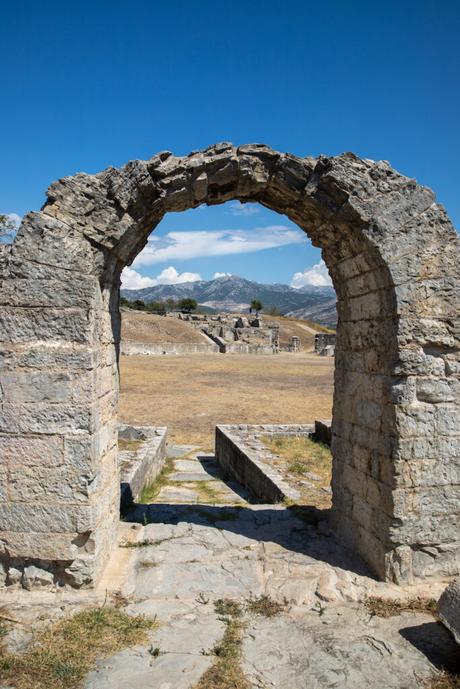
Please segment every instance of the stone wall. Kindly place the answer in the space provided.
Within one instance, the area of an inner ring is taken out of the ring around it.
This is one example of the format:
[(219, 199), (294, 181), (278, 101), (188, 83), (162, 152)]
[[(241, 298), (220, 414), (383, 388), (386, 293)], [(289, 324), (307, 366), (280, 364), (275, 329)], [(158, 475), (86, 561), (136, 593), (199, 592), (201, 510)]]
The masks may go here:
[(124, 514), (140, 496), (143, 488), (154, 481), (164, 466), (166, 458), (167, 427), (137, 426), (133, 427), (122, 424), (119, 428), (119, 438), (124, 432), (134, 430), (141, 441), (129, 450), (119, 450), (121, 495), (120, 496), (120, 512)]
[(219, 346), (211, 341), (208, 343), (161, 343), (157, 344), (149, 343), (139, 343), (123, 340), (121, 343), (121, 354), (126, 355), (150, 355), (154, 356), (165, 355), (177, 355), (203, 353), (219, 353)]
[(270, 453), (262, 441), (263, 436), (278, 437), (312, 436), (314, 431), (314, 425), (288, 425), (284, 424), (250, 425), (240, 424), (238, 425), (221, 425), (216, 427), (215, 444), (215, 452), (217, 461), (229, 477), (235, 479), (248, 489), (259, 501), (269, 503), (277, 503), (287, 500), (295, 502), (299, 500), (300, 494), (284, 480), (281, 475), (267, 459)]
[(0, 250), (0, 333), (2, 374), (0, 440), (3, 469), (0, 484), (0, 538), (2, 567), (12, 572), (38, 562), (58, 580), (78, 586), (96, 581), (113, 545), (118, 517), (119, 493), (116, 436), (120, 336), (119, 285), (121, 271), (142, 250), (151, 231), (167, 213), (232, 200), (258, 202), (291, 218), (321, 249), (338, 297), (338, 312), (332, 442), (334, 523), (341, 536), (362, 554), (379, 576), (398, 582), (424, 576), (445, 576), (459, 571), (460, 451), (459, 394), (459, 240), (452, 224), (430, 190), (395, 172), (388, 163), (362, 160), (352, 154), (314, 159), (279, 153), (263, 145), (234, 146), (225, 142), (181, 158), (164, 151), (147, 161), (132, 161), (120, 169), (110, 168), (96, 175), (80, 174), (59, 180), (49, 188), (43, 209), (24, 218), (14, 243)]

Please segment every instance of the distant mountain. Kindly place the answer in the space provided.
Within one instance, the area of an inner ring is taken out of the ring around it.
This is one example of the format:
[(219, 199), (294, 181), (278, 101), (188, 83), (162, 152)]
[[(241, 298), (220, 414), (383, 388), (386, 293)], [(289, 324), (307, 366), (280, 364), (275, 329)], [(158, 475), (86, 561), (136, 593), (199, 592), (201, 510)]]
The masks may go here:
[[(121, 295), (131, 300), (141, 298), (144, 302), (163, 300), (171, 297), (176, 300), (188, 297), (196, 299), (200, 306), (219, 311), (244, 311), (248, 309), (252, 298), (260, 299), (265, 307), (274, 306), (278, 308), (281, 313), (311, 320), (335, 327), (336, 321), (335, 303), (336, 299), (334, 289), (330, 287), (305, 286), (299, 289), (295, 289), (287, 285), (281, 284), (263, 284), (233, 276), (224, 276), (208, 281), (199, 281), (176, 284), (161, 285), (135, 290), (121, 289)], [(317, 313), (320, 320), (311, 314)]]
[(284, 315), (295, 318), (309, 320), (324, 326), (331, 327), (335, 329), (337, 325), (336, 299), (332, 298), (321, 303), (293, 310)]

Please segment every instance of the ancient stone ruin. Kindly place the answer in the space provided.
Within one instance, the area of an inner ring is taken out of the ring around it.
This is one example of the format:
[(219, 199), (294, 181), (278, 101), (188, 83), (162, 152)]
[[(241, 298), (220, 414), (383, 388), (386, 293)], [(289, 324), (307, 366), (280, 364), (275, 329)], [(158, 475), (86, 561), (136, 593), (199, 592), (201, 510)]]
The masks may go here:
[(315, 336), (314, 346), (314, 350), (316, 354), (323, 356), (333, 356), (335, 353), (336, 337), (335, 333), (317, 333)]
[(272, 322), (265, 322), (259, 317), (249, 317), (245, 315), (239, 315), (224, 313), (210, 316), (205, 314), (184, 314), (178, 313), (174, 315), (188, 322), (217, 344), (220, 353), (273, 354), (279, 352), (279, 324)]
[(118, 358), (120, 342), (119, 288), (121, 272), (145, 246), (149, 234), (167, 213), (233, 200), (258, 202), (292, 219), (321, 249), (339, 299), (332, 440), (334, 460), (332, 524), (341, 538), (364, 557), (379, 577), (405, 583), (416, 577), (451, 575), (459, 571), (459, 302), (459, 249), (456, 231), (431, 191), (394, 171), (388, 163), (362, 160), (350, 153), (335, 157), (305, 158), (277, 152), (258, 144), (237, 147), (223, 143), (179, 158), (165, 151), (146, 161), (132, 161), (120, 169), (110, 168), (96, 175), (80, 174), (59, 180), (49, 188), (43, 209), (26, 215), (13, 245), (1, 247), (2, 410), (0, 420), (2, 471), (0, 487), (1, 577), (8, 582), (24, 577), (24, 569), (76, 586), (89, 585), (99, 578), (114, 542), (119, 516), (119, 483), (117, 453)]

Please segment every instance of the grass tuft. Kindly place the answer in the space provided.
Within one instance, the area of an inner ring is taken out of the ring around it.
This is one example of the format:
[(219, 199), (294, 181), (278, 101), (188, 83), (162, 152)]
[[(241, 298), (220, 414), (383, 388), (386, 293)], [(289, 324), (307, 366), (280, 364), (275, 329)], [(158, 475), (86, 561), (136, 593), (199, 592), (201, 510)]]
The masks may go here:
[(157, 623), (138, 616), (133, 618), (114, 606), (88, 609), (53, 624), (37, 634), (29, 650), (22, 654), (4, 653), (0, 655), (0, 682), (16, 689), (76, 689), (82, 686), (84, 678), (94, 666), (97, 659), (106, 657), (124, 648), (147, 641), (147, 631), (155, 627)]
[(151, 503), (156, 498), (163, 487), (168, 484), (170, 475), (175, 471), (174, 462), (174, 458), (167, 458), (163, 467), (153, 482), (143, 488), (138, 503), (145, 504)]
[(286, 603), (282, 604), (275, 601), (268, 595), (265, 594), (258, 597), (249, 598), (246, 603), (246, 608), (248, 612), (270, 618), (278, 615), (286, 609)]
[(407, 600), (387, 599), (376, 597), (368, 597), (365, 602), (365, 606), (371, 615), (386, 618), (398, 615), (404, 612), (422, 613), (436, 616), (436, 599), (427, 599), (419, 597)]
[[(330, 487), (332, 472), (332, 456), (330, 448), (326, 445), (304, 436), (280, 437), (264, 436), (262, 440), (265, 446), (275, 455), (271, 460), (273, 464), (301, 494), (300, 504), (306, 504), (315, 506), (319, 508), (326, 508), (330, 506), (331, 499), (330, 494), (325, 490)], [(304, 475), (310, 472), (316, 474), (318, 479), (311, 486)]]
[(193, 689), (250, 689), (250, 685), (243, 672), (241, 663), (242, 651), (242, 637), (245, 625), (241, 618), (243, 611), (239, 603), (230, 599), (220, 599), (215, 602), (215, 610), (226, 626), (222, 639), (212, 648), (211, 652), (215, 657), (213, 664), (207, 669)]
[(243, 613), (242, 607), (238, 602), (228, 598), (219, 599), (215, 602), (214, 607), (215, 611), (219, 616), (234, 617), (241, 617)]

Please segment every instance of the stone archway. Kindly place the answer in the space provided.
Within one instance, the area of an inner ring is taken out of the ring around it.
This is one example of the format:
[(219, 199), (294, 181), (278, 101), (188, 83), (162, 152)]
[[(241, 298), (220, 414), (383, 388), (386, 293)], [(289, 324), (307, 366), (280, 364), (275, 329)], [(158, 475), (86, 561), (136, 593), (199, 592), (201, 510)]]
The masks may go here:
[(13, 245), (1, 247), (2, 412), (0, 418), (0, 445), (4, 469), (0, 483), (0, 529), (1, 563), (12, 579), (25, 564), (37, 564), (54, 573), (56, 580), (79, 586), (96, 581), (114, 541), (118, 514), (116, 420), (118, 388), (117, 356), (120, 335), (118, 303), (120, 274), (145, 245), (148, 235), (166, 213), (229, 200), (255, 201), (284, 214), (306, 231), (315, 245), (321, 248), (338, 296), (338, 325), (333, 423), (333, 522), (338, 534), (365, 558), (379, 577), (405, 583), (417, 577), (453, 574), (459, 571), (460, 464), (458, 378), (460, 368), (458, 316), (459, 264), (458, 238), (452, 225), (430, 190), (395, 172), (388, 163), (362, 160), (352, 154), (314, 159), (279, 153), (263, 145), (234, 146), (223, 143), (181, 158), (164, 151), (147, 161), (134, 161), (119, 169), (110, 168), (96, 175), (78, 174), (52, 184), (42, 211), (26, 215)]

